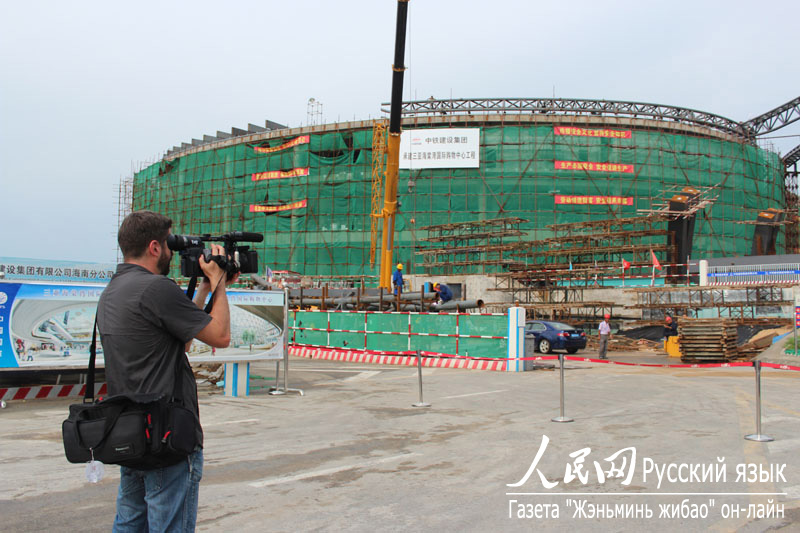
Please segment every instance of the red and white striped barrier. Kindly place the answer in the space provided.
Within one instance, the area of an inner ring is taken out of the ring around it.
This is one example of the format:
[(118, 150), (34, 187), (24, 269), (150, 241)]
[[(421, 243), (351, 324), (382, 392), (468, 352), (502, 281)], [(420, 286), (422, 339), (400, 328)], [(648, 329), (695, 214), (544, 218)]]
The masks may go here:
[[(290, 345), (289, 350), (290, 355), (325, 360), (367, 364), (380, 364), (404, 366), (417, 366), (416, 351), (411, 355), (407, 352), (383, 352), (340, 349), (298, 345)], [(425, 356), (422, 360), (422, 367), (499, 371), (506, 371), (506, 359), (456, 357), (445, 354), (424, 351), (420, 353)]]
[[(416, 352), (395, 352), (354, 350), (301, 345), (290, 345), (289, 350), (290, 355), (325, 360), (358, 363), (416, 366)], [(505, 371), (507, 363), (516, 359), (478, 358), (433, 352), (421, 351), (422, 358), (422, 366), (437, 368), (449, 368), (500, 371)], [(565, 361), (572, 361), (624, 366), (633, 366), (657, 368), (716, 368), (753, 367), (753, 361), (740, 361), (717, 363), (697, 363), (667, 364), (635, 363), (564, 355)], [(558, 355), (539, 355), (539, 356), (519, 358), (518, 360), (551, 361), (560, 359)], [(761, 367), (800, 371), (800, 367), (782, 364), (762, 363)]]
[[(6, 401), (57, 398), (76, 397), (83, 396), (85, 392), (85, 385), (44, 385), (39, 386), (8, 388), (0, 388), (0, 400)], [(97, 383), (95, 386), (95, 397), (106, 393), (106, 383)]]

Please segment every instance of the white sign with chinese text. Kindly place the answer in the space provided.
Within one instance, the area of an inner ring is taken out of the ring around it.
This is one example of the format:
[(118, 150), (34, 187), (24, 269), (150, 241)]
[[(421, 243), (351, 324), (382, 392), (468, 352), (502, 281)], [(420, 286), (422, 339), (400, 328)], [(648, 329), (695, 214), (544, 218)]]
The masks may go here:
[(480, 128), (450, 128), (448, 129), (436, 129), (404, 130), (401, 135), (399, 169), (462, 168), (478, 168), (480, 164)]

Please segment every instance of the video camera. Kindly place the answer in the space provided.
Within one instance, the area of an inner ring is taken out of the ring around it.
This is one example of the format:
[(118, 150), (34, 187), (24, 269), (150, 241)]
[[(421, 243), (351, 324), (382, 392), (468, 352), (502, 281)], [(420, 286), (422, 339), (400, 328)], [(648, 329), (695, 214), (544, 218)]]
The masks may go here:
[[(180, 272), (183, 277), (200, 277), (204, 275), (199, 262), (199, 256), (203, 256), (206, 262), (214, 261), (226, 272), (228, 280), (238, 273), (258, 273), (258, 256), (256, 250), (250, 250), (248, 246), (238, 246), (236, 241), (253, 242), (263, 242), (263, 234), (236, 231), (217, 236), (207, 234), (200, 236), (191, 236), (170, 234), (167, 239), (167, 246), (180, 254)], [(225, 250), (225, 256), (213, 256), (210, 249), (206, 248), (203, 243), (211, 241), (222, 242)]]

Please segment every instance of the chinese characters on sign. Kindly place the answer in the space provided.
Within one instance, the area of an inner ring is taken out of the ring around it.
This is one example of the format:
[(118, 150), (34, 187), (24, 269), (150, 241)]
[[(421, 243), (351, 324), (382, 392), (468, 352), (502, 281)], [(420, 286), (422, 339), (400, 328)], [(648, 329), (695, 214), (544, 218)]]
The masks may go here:
[(68, 261), (61, 261), (0, 257), (0, 272), (5, 280), (46, 281), (85, 281), (106, 282), (110, 280), (116, 268), (115, 264), (97, 263), (84, 263)]
[(617, 163), (601, 163), (591, 162), (569, 161), (560, 161), (556, 160), (554, 163), (556, 170), (581, 170), (603, 172), (611, 172), (634, 173), (634, 165)]
[(253, 213), (272, 213), (297, 209), (307, 207), (307, 200), (303, 200), (283, 205), (257, 205), (251, 204), (249, 207), (249, 211)]
[(263, 146), (265, 147), (259, 146), (254, 147), (254, 151), (258, 153), (273, 153), (299, 145), (306, 144), (310, 142), (310, 136), (305, 135), (286, 142), (278, 146), (273, 147)]
[[(621, 485), (629, 485), (633, 477), (636, 461), (636, 447), (629, 447), (620, 450), (602, 460), (609, 463), (607, 471), (598, 461), (593, 461), (592, 464), (598, 483), (603, 484), (608, 478), (624, 478)], [(586, 447), (569, 454), (573, 461), (566, 464), (563, 481), (566, 485), (576, 479), (582, 484), (587, 484), (589, 480), (589, 472), (585, 469), (588, 465), (585, 460), (591, 452), (591, 448)], [(545, 489), (551, 489), (557, 486), (560, 482), (548, 480), (542, 472), (537, 468), (546, 450), (549, 440), (547, 436), (543, 434), (541, 444), (529, 468), (525, 474), (518, 482), (506, 485), (510, 487), (518, 487), (524, 485), (535, 471), (538, 476)]]
[(309, 167), (303, 167), (301, 168), (295, 168), (291, 170), (285, 171), (280, 170), (255, 173), (252, 174), (252, 181), (268, 180), (275, 179), (298, 177), (307, 176), (309, 173)]
[(632, 134), (630, 130), (626, 130), (622, 131), (618, 130), (602, 129), (588, 129), (576, 127), (567, 127), (555, 126), (554, 131), (555, 135), (579, 136), (590, 137), (621, 138), (631, 138)]
[(480, 168), (480, 128), (450, 128), (443, 129), (405, 130), (401, 136), (399, 169), (454, 168)]
[(571, 195), (555, 195), (555, 204), (580, 205), (618, 205), (633, 206), (633, 197), (607, 196), (593, 196)]

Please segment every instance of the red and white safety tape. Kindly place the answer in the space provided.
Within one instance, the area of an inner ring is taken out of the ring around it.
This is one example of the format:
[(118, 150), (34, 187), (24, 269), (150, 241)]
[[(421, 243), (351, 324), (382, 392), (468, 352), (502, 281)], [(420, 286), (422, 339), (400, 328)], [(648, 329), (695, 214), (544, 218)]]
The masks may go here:
[[(83, 396), (85, 392), (85, 385), (43, 385), (39, 386), (8, 388), (0, 388), (0, 400), (6, 401), (72, 397)], [(95, 397), (106, 393), (106, 383), (97, 383), (95, 386)]]
[[(371, 351), (339, 349), (298, 345), (291, 345), (289, 349), (290, 355), (323, 360), (338, 361), (367, 364), (380, 364), (406, 366), (415, 366), (417, 362), (416, 355), (409, 355), (409, 352), (375, 352)], [(496, 371), (506, 371), (506, 359), (456, 357), (445, 354), (429, 352), (421, 352), (425, 357), (421, 361), (422, 366), (436, 368), (449, 368)]]
[(311, 331), (331, 333), (345, 333), (385, 335), (397, 335), (420, 336), (448, 337), (490, 339), (504, 339), (507, 337), (501, 336), (475, 335), (431, 333), (400, 331), (398, 332), (386, 331), (345, 330), (343, 329), (332, 329), (304, 327), (289, 327), (289, 329), (297, 331)]

